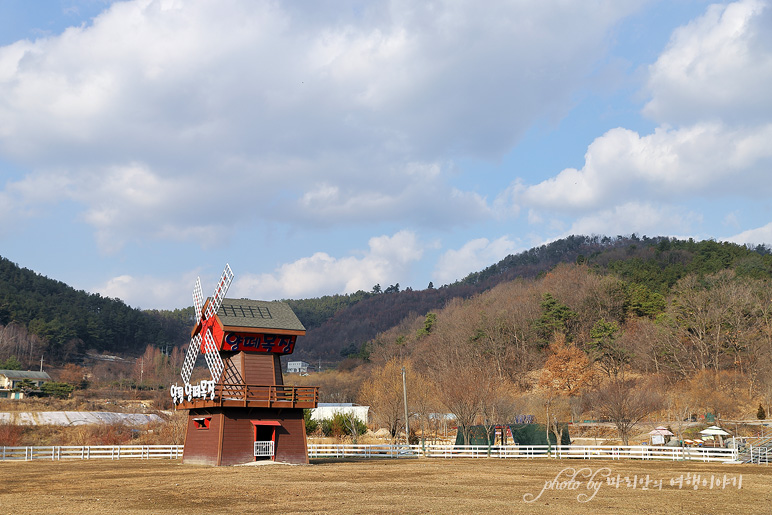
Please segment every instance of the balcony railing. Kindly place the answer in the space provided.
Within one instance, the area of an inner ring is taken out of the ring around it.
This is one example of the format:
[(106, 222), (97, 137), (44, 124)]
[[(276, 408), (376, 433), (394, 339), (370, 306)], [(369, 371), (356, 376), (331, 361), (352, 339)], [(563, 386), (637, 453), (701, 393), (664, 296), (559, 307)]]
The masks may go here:
[(194, 407), (234, 406), (255, 407), (316, 408), (318, 401), (318, 387), (307, 387), (276, 385), (228, 384), (216, 384), (214, 397), (186, 399), (176, 407), (180, 409), (188, 409)]

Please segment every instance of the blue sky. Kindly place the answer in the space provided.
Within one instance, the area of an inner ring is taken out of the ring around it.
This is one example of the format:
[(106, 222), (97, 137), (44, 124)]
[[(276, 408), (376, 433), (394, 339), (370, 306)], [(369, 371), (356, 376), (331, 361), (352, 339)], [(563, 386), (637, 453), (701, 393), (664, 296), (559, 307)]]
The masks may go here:
[(647, 1), (596, 0), (592, 1), (525, 0), (509, 2), (316, 1), (302, 2), (137, 0), (125, 2), (0, 0), (0, 256), (78, 288), (120, 298), (135, 307), (168, 309), (188, 306), (196, 275), (208, 291), (227, 261), (237, 275), (229, 295), (262, 299), (311, 297), (395, 284), (418, 289), (453, 282), (506, 256), (571, 234), (662, 235), (772, 244), (772, 144), (772, 6), (761, 0), (716, 4), (695, 0)]

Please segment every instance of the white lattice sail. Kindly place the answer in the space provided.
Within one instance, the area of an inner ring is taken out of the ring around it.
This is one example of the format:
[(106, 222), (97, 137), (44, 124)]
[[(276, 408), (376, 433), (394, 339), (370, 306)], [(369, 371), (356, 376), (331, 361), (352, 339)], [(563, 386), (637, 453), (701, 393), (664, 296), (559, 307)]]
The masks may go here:
[(202, 313), (205, 304), (201, 286), (200, 278), (197, 278), (193, 293), (194, 306), (196, 314), (196, 324), (200, 325), (204, 333), (203, 338), (201, 332), (197, 333), (192, 339), (182, 366), (181, 377), (185, 384), (189, 384), (193, 369), (199, 354), (202, 350), (202, 344), (207, 364), (214, 382), (218, 382), (222, 375), (224, 368), (224, 364), (215, 343), (211, 330), (211, 326), (207, 323), (218, 311), (233, 279), (234, 275), (229, 265), (227, 263), (210, 301), (206, 305), (206, 310)]
[(234, 277), (234, 275), (228, 263), (226, 265), (219, 283), (213, 294), (211, 302), (208, 304), (205, 316), (205, 321), (216, 314), (221, 304)]
[(224, 369), (224, 364), (216, 346), (211, 330), (207, 329), (204, 338), (204, 355), (211, 374), (212, 379), (215, 383), (219, 382), (221, 376)]
[(204, 300), (202, 292), (201, 282), (199, 276), (197, 278), (193, 293), (194, 307), (196, 315), (196, 319), (197, 323), (201, 320)]
[(183, 363), (181, 373), (181, 378), (185, 384), (189, 383), (192, 372), (199, 354), (202, 340), (200, 333), (198, 333), (192, 338)]

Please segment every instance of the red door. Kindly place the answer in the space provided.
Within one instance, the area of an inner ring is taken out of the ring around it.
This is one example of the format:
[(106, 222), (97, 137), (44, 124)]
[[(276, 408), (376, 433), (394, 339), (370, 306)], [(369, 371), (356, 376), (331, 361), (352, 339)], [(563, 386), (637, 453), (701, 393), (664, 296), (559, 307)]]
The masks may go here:
[(279, 421), (262, 421), (252, 420), (251, 422), (254, 426), (255, 460), (265, 460), (269, 459), (274, 460), (276, 453), (276, 428), (280, 426)]

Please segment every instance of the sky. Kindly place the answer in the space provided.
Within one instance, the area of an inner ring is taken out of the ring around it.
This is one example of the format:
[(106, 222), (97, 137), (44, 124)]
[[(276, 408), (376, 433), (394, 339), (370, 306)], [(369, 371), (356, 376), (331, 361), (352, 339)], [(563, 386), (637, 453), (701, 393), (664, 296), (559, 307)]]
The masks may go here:
[(213, 289), (226, 262), (236, 274), (228, 296), (260, 299), (307, 298), (395, 285), (418, 289), (452, 283), (507, 256), (572, 234), (661, 236), (772, 244), (772, 5), (763, 0), (714, 3), (698, 0), (536, 0), (490, 1), (335, 0), (291, 1), (229, 0), (0, 0), (0, 256), (78, 289), (120, 299), (143, 310), (190, 307), (195, 279), (200, 275), (205, 295)]

